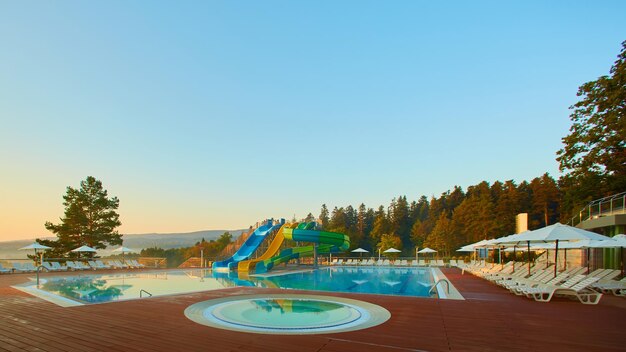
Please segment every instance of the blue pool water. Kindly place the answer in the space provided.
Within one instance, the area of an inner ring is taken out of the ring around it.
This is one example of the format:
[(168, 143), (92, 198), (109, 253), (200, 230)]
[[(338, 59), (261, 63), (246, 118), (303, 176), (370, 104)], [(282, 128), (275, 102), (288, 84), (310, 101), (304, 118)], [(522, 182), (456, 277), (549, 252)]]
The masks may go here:
[(150, 296), (160, 296), (213, 290), (239, 286), (250, 286), (270, 288), (295, 289), (319, 291), (395, 295), (419, 297), (427, 297), (433, 282), (431, 268), (391, 268), (369, 267), (329, 267), (311, 271), (304, 271), (264, 277), (240, 277), (236, 272), (226, 273), (214, 273), (208, 270), (195, 269), (191, 270), (143, 272), (139, 273), (100, 274), (47, 278), (38, 289), (52, 295), (62, 297), (69, 301), (81, 304), (100, 303), (140, 298)]

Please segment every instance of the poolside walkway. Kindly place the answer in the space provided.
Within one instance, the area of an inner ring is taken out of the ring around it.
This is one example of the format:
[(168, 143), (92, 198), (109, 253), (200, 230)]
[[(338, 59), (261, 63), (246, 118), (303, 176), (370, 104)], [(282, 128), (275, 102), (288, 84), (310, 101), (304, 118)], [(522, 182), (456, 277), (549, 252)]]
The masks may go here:
[(561, 298), (549, 303), (540, 303), (512, 295), (507, 291), (471, 275), (462, 275), (459, 269), (441, 269), (467, 300), (461, 301), (352, 294), (314, 293), (359, 299), (383, 306), (391, 312), (392, 318), (382, 325), (365, 330), (335, 334), (292, 336), (268, 335), (241, 333), (215, 329), (193, 323), (184, 316), (183, 312), (190, 304), (209, 299), (234, 295), (281, 291), (274, 289), (236, 288), (191, 294), (112, 303), (63, 308), (9, 287), (27, 281), (32, 274), (0, 275), (0, 351), (259, 351), (338, 352), (463, 351), (626, 351), (626, 298), (604, 296), (598, 306), (589, 306)]

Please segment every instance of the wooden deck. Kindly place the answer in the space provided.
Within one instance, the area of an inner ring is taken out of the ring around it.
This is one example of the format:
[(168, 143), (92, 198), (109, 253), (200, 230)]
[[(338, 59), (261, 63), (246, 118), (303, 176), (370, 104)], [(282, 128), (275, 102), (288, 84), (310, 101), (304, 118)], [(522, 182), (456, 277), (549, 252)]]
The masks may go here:
[(0, 275), (0, 351), (259, 351), (338, 352), (463, 351), (626, 351), (626, 298), (604, 296), (598, 306), (589, 306), (565, 299), (554, 300), (549, 303), (541, 303), (515, 296), (496, 286), (470, 275), (462, 275), (458, 269), (442, 269), (467, 300), (459, 301), (384, 296), (322, 293), (367, 301), (387, 308), (393, 314), (390, 320), (380, 326), (358, 331), (334, 334), (289, 336), (240, 333), (211, 328), (191, 322), (182, 314), (186, 307), (199, 301), (226, 296), (264, 292), (281, 292), (274, 289), (236, 288), (198, 293), (113, 303), (63, 308), (9, 287), (27, 281), (32, 274)]

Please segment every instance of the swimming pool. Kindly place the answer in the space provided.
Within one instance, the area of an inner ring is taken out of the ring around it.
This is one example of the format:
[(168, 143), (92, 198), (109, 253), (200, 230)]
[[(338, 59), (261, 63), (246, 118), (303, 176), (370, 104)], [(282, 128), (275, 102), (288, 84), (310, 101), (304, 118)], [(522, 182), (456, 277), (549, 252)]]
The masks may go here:
[(238, 276), (237, 272), (225, 273), (216, 273), (202, 269), (119, 273), (111, 274), (94, 274), (71, 276), (50, 277), (42, 280), (39, 289), (32, 283), (15, 287), (63, 306), (112, 302), (140, 298), (197, 292), (242, 286), (336, 292), (393, 295), (417, 297), (431, 297), (429, 291), (441, 272), (437, 269), (425, 268), (350, 267), (326, 267), (315, 270), (306, 270), (259, 276)]

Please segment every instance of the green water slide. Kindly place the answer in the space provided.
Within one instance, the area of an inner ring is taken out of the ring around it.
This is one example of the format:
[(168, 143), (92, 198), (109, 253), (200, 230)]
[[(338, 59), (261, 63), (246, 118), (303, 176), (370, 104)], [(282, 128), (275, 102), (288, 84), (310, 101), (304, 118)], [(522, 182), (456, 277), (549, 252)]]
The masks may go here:
[(323, 254), (343, 252), (348, 249), (350, 245), (350, 240), (348, 236), (344, 234), (332, 232), (314, 230), (316, 223), (312, 222), (310, 223), (301, 223), (295, 228), (283, 228), (283, 235), (285, 239), (301, 242), (315, 243), (314, 245), (299, 247), (288, 248), (281, 251), (274, 257), (256, 263), (254, 270), (255, 273), (264, 273), (270, 270), (276, 265), (287, 262), (294, 259), (313, 256), (315, 250), (314, 247), (317, 246), (317, 254)]

